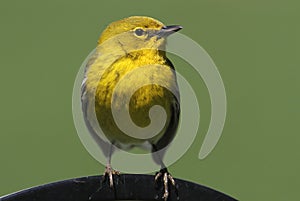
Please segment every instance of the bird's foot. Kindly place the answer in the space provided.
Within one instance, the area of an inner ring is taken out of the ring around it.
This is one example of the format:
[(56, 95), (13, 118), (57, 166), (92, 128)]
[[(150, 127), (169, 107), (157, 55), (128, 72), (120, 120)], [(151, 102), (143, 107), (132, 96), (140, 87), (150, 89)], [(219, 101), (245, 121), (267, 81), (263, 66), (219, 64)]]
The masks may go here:
[(120, 173), (120, 172), (113, 169), (112, 168), (110, 164), (108, 164), (105, 169), (102, 179), (103, 182), (105, 182), (108, 177), (109, 181), (109, 185), (112, 189), (114, 185), (113, 182), (114, 184), (113, 179), (113, 175), (119, 175)]
[(160, 170), (160, 171), (156, 173), (155, 178), (155, 182), (159, 182), (157, 181), (161, 178), (163, 182), (164, 189), (164, 193), (162, 199), (163, 197), (164, 201), (167, 201), (169, 196), (169, 181), (173, 187), (174, 185), (174, 187), (178, 198), (177, 186), (176, 188), (175, 181), (171, 175), (168, 171), (167, 168), (164, 168)]
[(94, 195), (98, 193), (104, 186), (105, 185), (106, 187), (106, 184), (105, 184), (107, 180), (109, 181), (109, 185), (112, 190), (113, 190), (114, 186), (113, 175), (119, 175), (120, 173), (120, 172), (113, 169), (112, 168), (110, 164), (107, 164), (107, 165), (103, 174), (101, 181), (102, 184), (99, 187), (94, 193), (89, 196), (89, 200), (93, 200), (94, 199)]

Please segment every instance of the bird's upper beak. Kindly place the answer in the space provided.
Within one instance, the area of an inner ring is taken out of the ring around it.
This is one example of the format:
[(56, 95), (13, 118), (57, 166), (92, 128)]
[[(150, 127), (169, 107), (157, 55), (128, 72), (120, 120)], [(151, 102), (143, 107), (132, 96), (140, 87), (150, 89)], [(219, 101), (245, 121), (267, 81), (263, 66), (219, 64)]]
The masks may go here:
[(157, 33), (157, 35), (159, 35), (161, 37), (166, 37), (182, 29), (184, 27), (177, 25), (171, 25), (169, 26), (165, 26), (160, 29)]

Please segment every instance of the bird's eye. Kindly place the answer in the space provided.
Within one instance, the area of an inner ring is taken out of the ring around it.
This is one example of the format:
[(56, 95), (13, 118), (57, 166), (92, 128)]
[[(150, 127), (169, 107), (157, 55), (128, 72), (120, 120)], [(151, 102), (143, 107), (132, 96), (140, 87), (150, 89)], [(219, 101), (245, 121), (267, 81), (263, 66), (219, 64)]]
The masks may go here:
[(139, 28), (135, 30), (135, 35), (140, 36), (144, 35), (144, 33), (145, 33), (143, 29)]

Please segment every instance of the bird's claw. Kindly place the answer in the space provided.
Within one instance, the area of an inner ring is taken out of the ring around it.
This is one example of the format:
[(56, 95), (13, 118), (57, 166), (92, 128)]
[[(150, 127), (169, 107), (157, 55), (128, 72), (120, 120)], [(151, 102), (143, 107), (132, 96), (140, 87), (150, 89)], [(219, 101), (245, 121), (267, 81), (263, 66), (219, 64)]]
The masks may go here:
[(177, 195), (177, 189), (175, 183), (175, 181), (171, 175), (166, 169), (162, 169), (162, 170), (158, 172), (155, 176), (155, 181), (157, 182), (160, 177), (162, 177), (164, 188), (164, 193), (162, 199), (163, 197), (164, 201), (167, 201), (169, 196), (169, 190), (168, 186), (169, 182), (170, 181), (173, 187), (174, 185), (176, 192)]
[(109, 181), (109, 185), (112, 189), (114, 185), (113, 182), (114, 184), (113, 179), (113, 175), (119, 175), (120, 173), (120, 172), (113, 169), (112, 169), (111, 165), (107, 165), (104, 172), (103, 177), (103, 182), (105, 181), (108, 176)]

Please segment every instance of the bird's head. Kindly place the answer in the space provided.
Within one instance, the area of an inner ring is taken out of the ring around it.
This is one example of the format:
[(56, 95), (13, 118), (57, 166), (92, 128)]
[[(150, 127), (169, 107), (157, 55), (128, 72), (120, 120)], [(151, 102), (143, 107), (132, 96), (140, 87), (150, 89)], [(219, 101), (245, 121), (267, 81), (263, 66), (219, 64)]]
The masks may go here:
[(173, 33), (183, 28), (177, 25), (167, 26), (155, 19), (149, 17), (141, 16), (132, 16), (112, 23), (105, 29), (98, 40), (98, 44), (101, 45), (104, 43), (107, 43), (116, 47), (121, 47), (124, 51), (128, 52), (143, 49), (163, 49), (166, 43), (166, 38)]

